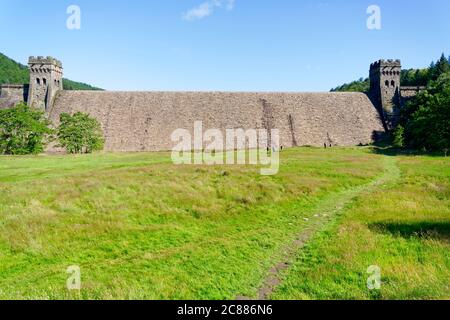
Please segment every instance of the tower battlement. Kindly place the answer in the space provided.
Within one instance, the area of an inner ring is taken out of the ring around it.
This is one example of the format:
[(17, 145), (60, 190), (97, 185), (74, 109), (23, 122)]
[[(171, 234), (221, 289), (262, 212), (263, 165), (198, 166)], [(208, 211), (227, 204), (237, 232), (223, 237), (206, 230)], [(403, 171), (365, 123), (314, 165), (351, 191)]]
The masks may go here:
[(54, 100), (55, 96), (58, 91), (63, 89), (63, 69), (61, 61), (58, 60), (50, 56), (45, 57), (41, 56), (30, 56), (28, 63), (30, 74), (30, 83), (28, 100), (28, 104), (41, 109), (48, 110)]
[(40, 65), (38, 64), (45, 65), (53, 65), (57, 67), (62, 68), (62, 62), (50, 56), (44, 57), (40, 56), (34, 57), (36, 56), (30, 56), (29, 59), (29, 65), (31, 64), (35, 64)]
[(400, 66), (401, 68), (401, 60), (399, 59), (389, 59), (387, 60), (381, 59), (371, 64), (371, 70), (374, 69), (376, 69), (382, 67), (395, 67)]

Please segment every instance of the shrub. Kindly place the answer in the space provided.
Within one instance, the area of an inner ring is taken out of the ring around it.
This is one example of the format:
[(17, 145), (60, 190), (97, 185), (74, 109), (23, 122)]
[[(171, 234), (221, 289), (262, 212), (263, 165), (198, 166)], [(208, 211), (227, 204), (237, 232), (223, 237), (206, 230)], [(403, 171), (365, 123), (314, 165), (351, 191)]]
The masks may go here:
[(404, 146), (404, 129), (402, 125), (398, 125), (395, 129), (392, 134), (392, 143), (394, 147), (399, 148), (403, 148)]
[(60, 147), (64, 147), (68, 153), (76, 154), (88, 153), (92, 153), (93, 151), (102, 150), (104, 145), (104, 139), (100, 124), (96, 119), (90, 117), (88, 114), (78, 112), (73, 115), (71, 115), (64, 113), (60, 115), (60, 125), (57, 132)]
[(43, 152), (46, 145), (50, 140), (52, 136), (53, 130), (49, 128), (50, 122), (45, 117), (44, 112), (31, 108), (25, 103), (21, 102), (12, 108), (0, 110), (0, 154), (16, 155), (35, 154)]

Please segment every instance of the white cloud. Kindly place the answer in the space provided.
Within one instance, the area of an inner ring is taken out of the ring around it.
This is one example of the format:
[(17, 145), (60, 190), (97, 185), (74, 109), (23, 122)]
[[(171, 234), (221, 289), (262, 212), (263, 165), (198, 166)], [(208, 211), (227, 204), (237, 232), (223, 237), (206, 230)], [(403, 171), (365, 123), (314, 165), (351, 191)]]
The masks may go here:
[(234, 9), (235, 0), (210, 0), (200, 4), (200, 5), (196, 7), (191, 9), (183, 14), (183, 19), (189, 21), (197, 20), (202, 19), (211, 15), (214, 13), (215, 9), (220, 8), (225, 8), (228, 12)]

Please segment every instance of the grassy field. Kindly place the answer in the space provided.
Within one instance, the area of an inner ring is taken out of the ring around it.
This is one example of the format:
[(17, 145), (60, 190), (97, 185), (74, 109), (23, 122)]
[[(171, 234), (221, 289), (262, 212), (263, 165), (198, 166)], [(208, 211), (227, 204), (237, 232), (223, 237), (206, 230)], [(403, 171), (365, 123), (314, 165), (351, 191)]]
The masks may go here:
[[(292, 267), (282, 277), (283, 283), (272, 297), (278, 299), (450, 299), (450, 163), (447, 159), (428, 157), (397, 157), (399, 176), (381, 187), (362, 194), (344, 210), (341, 216), (325, 230), (319, 233), (304, 250), (299, 252)], [(371, 265), (377, 266), (381, 272), (381, 290), (367, 291), (366, 281), (369, 276), (366, 269)]]
[[(328, 298), (430, 298), (449, 297), (450, 161), (444, 158), (391, 156), (373, 153), (367, 148), (342, 149), (298, 148), (282, 152), (279, 175), (262, 177), (257, 166), (173, 166), (167, 153), (103, 154), (79, 156), (0, 157), (0, 299), (234, 299), (239, 296), (256, 298), (276, 265), (289, 260), (289, 266), (280, 273), (281, 283), (270, 290), (268, 297), (277, 299)], [(67, 266), (81, 266), (82, 291), (67, 291)], [(368, 291), (366, 268), (378, 264), (382, 273), (382, 290)]]

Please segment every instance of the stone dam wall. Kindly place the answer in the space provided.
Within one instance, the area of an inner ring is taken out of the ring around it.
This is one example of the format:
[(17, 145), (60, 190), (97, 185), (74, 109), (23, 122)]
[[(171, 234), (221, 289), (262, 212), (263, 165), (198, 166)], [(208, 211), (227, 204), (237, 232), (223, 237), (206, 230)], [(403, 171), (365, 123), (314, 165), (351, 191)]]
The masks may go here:
[(376, 135), (384, 132), (379, 113), (366, 94), (358, 93), (238, 93), (216, 92), (114, 92), (92, 91), (59, 91), (49, 113), (50, 118), (57, 126), (60, 113), (85, 112), (98, 119), (102, 126), (106, 141), (104, 150), (121, 152), (170, 150), (177, 144), (170, 140), (175, 129), (188, 129), (193, 135), (194, 121), (203, 121), (203, 130), (220, 129), (225, 134), (225, 129), (280, 129), (280, 143), (283, 147), (304, 146), (322, 146), (326, 143), (338, 146), (352, 146), (371, 143)]
[(26, 102), (28, 98), (28, 94), (29, 86), (27, 85), (0, 85), (0, 109), (9, 108), (13, 106), (19, 102), (22, 101)]

